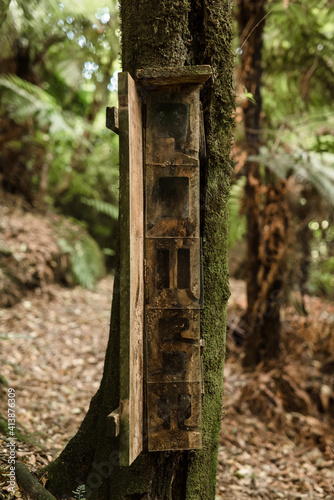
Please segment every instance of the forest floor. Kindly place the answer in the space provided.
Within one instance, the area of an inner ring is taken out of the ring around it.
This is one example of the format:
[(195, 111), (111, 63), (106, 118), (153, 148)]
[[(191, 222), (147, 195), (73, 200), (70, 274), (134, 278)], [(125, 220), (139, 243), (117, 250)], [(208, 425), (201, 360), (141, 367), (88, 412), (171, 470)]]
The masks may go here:
[[(299, 316), (292, 307), (284, 307), (283, 314), (282, 353), (279, 359), (270, 365), (259, 365), (255, 371), (244, 372), (241, 365), (242, 348), (235, 345), (230, 332), (246, 306), (245, 282), (231, 280), (232, 297), (229, 304), (227, 354), (225, 373), (225, 392), (217, 475), (217, 499), (236, 500), (253, 499), (334, 499), (334, 305), (319, 298), (306, 297), (307, 316)], [(56, 457), (77, 429), (88, 408), (90, 399), (99, 387), (107, 343), (113, 278), (109, 276), (99, 282), (96, 292), (77, 287), (71, 289), (49, 284), (44, 293), (32, 293), (12, 308), (0, 308), (1, 343), (0, 372), (2, 376), (0, 414), (7, 415), (7, 385), (15, 389), (17, 428), (30, 436), (26, 442), (17, 440), (16, 457), (22, 461), (33, 471), (44, 466)], [(0, 437), (0, 499), (24, 498), (17, 488), (15, 495), (8, 494), (6, 470), (8, 438), (2, 433)]]

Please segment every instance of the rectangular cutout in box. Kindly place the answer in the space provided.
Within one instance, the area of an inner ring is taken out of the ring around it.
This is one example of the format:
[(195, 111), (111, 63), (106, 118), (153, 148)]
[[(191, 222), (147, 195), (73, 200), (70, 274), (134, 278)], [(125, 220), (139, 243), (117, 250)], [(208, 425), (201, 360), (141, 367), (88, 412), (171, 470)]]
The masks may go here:
[[(197, 309), (201, 307), (201, 273), (200, 238), (146, 238), (146, 256), (147, 260), (150, 264), (147, 269), (148, 289), (148, 303), (149, 307), (174, 309), (185, 308), (192, 308)], [(166, 268), (169, 264), (169, 270)]]
[(164, 450), (195, 449), (201, 447), (200, 423), (201, 407), (201, 384), (197, 382), (189, 383), (184, 382), (180, 383), (148, 383), (148, 447), (149, 451)]
[(201, 356), (199, 335), (200, 327), (200, 316), (199, 311), (193, 310), (166, 310), (168, 309), (157, 310), (149, 309), (147, 315), (147, 380), (150, 382), (170, 382), (174, 381), (201, 382)]
[(199, 237), (199, 167), (171, 166), (148, 166), (146, 170), (146, 228), (148, 237)]
[(161, 218), (172, 219), (189, 218), (189, 177), (160, 177), (158, 180), (159, 191), (158, 196), (158, 204), (160, 208)]
[(156, 281), (157, 289), (161, 290), (170, 288), (170, 253), (169, 249), (163, 248), (158, 248), (156, 254), (156, 270), (157, 272), (156, 277)]
[(177, 251), (177, 289), (190, 289), (191, 285), (190, 276), (191, 273), (190, 268), (190, 248), (179, 248)]
[(189, 85), (180, 91), (179, 87), (172, 86), (164, 88), (164, 93), (157, 90), (153, 90), (147, 91), (146, 97), (147, 101), (146, 144), (146, 163), (151, 165), (164, 163), (172, 165), (184, 165), (189, 164), (194, 165), (198, 165), (199, 149), (199, 109), (200, 109), (198, 85)]

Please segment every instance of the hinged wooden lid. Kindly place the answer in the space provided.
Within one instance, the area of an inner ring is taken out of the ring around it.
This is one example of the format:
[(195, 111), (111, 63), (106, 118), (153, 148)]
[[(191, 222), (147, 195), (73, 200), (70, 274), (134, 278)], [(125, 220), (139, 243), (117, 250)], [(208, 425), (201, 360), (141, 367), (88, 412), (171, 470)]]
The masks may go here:
[(212, 74), (212, 68), (208, 65), (200, 65), (196, 66), (173, 67), (161, 68), (146, 68), (137, 70), (136, 79), (138, 83), (145, 87), (151, 87), (152, 85), (161, 86), (168, 85), (191, 84), (202, 84), (206, 82)]

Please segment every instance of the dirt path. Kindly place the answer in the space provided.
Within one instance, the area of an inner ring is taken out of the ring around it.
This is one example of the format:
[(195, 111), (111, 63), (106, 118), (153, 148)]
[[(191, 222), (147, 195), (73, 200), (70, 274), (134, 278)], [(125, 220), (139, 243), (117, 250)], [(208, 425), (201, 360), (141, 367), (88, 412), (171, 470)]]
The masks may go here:
[[(243, 373), (240, 365), (241, 349), (237, 349), (229, 336), (225, 378), (225, 396), (218, 470), (217, 499), (236, 500), (253, 499), (334, 499), (333, 399), (330, 392), (323, 403), (328, 405), (320, 415), (311, 394), (324, 386), (333, 391), (333, 373), (321, 373), (324, 361), (313, 347), (312, 357), (310, 340), (298, 341), (297, 334), (300, 322), (293, 312), (286, 312), (288, 345), (296, 348), (276, 364), (264, 370), (261, 366), (253, 373)], [(0, 334), (1, 340), (0, 373), (16, 391), (16, 418), (22, 429), (34, 433), (36, 441), (43, 445), (44, 449), (30, 443), (18, 443), (17, 456), (28, 464), (30, 469), (38, 468), (53, 460), (76, 431), (100, 382), (108, 336), (112, 286), (112, 277), (107, 277), (99, 283), (96, 293), (77, 287), (71, 290), (54, 285), (44, 295), (34, 295), (10, 309), (0, 309)], [(229, 308), (229, 321), (233, 323), (245, 305), (244, 283), (232, 282), (233, 293)], [(332, 329), (331, 311), (317, 299), (314, 304), (310, 298), (308, 306), (313, 308), (318, 319), (323, 313), (325, 323), (319, 327), (329, 343), (326, 327), (328, 322), (330, 336)], [(0, 413), (7, 414), (6, 402), (7, 388), (0, 384), (2, 393)], [(7, 494), (5, 489), (0, 487), (0, 499), (20, 498), (18, 491), (15, 498)], [(303, 335), (315, 334), (313, 329), (304, 324)], [(0, 434), (0, 445), (6, 446), (5, 436)], [(7, 461), (3, 452), (1, 456), (1, 466)], [(5, 476), (0, 473), (0, 485), (5, 482)], [(295, 408), (290, 406), (294, 398)]]
[[(36, 441), (42, 445), (44, 449), (18, 442), (17, 457), (27, 462), (30, 468), (43, 466), (54, 459), (68, 441), (76, 432), (88, 408), (90, 400), (99, 387), (108, 339), (113, 278), (110, 276), (99, 282), (96, 292), (89, 291), (79, 287), (68, 289), (53, 284), (44, 295), (34, 295), (9, 309), (0, 309), (0, 334), (1, 340), (0, 373), (16, 393), (16, 418), (20, 428), (34, 434)], [(0, 384), (2, 396), (0, 406), (0, 414), (7, 415), (6, 398), (7, 388)], [(0, 485), (4, 479), (0, 473)]]

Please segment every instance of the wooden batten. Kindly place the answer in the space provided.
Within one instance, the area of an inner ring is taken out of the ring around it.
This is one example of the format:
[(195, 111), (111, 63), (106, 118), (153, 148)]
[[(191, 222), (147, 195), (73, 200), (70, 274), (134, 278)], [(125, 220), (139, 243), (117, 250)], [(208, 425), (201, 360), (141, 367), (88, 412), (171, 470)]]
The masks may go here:
[(117, 134), (119, 134), (119, 125), (118, 112), (118, 108), (114, 107), (107, 107), (106, 110), (106, 127), (111, 130)]
[(144, 307), (144, 274), (143, 265), (144, 259), (143, 248), (144, 244), (143, 233), (144, 229), (143, 160), (141, 102), (137, 92), (135, 83), (129, 74), (124, 72), (119, 74), (119, 114), (120, 174), (120, 292), (121, 296), (120, 309), (120, 465), (130, 465), (141, 452), (143, 447), (143, 341)]

